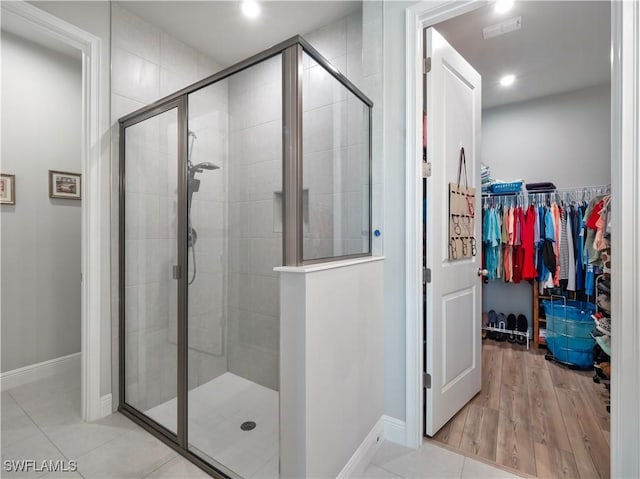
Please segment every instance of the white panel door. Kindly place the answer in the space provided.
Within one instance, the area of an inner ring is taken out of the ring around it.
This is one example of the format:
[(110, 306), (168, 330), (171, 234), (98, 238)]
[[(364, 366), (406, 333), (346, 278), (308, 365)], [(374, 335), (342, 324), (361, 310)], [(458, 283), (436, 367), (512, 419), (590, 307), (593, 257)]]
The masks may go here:
[[(431, 58), (431, 69), (426, 78), (427, 117), (428, 131), (427, 158), (432, 164), (432, 174), (427, 183), (427, 266), (432, 270), (432, 280), (427, 286), (426, 319), (426, 372), (431, 376), (431, 387), (426, 389), (425, 433), (431, 437), (481, 389), (481, 278), (477, 273), (481, 265), (481, 204), (479, 146), (481, 130), (481, 76), (446, 41), (434, 28), (428, 28), (426, 41), (427, 56)], [(474, 235), (477, 243), (477, 256), (449, 261), (449, 183), (457, 181), (460, 147), (465, 149), (469, 187), (476, 187)]]

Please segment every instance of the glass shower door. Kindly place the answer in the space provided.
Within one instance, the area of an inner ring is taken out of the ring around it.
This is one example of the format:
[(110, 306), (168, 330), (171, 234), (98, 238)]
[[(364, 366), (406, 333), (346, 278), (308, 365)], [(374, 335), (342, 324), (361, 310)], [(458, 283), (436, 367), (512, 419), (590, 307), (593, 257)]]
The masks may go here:
[(178, 223), (179, 109), (176, 103), (151, 116), (125, 127), (124, 161), (121, 167), (124, 175), (123, 192), (124, 223), (121, 247), (124, 251), (121, 269), (123, 321), (124, 381), (124, 402), (166, 428), (173, 435), (177, 434), (178, 363), (177, 359), (178, 283), (174, 278), (174, 265), (178, 265)]
[(188, 319), (187, 323), (188, 385), (188, 445), (190, 451), (229, 474), (244, 477), (278, 477), (279, 416), (279, 282), (274, 267), (282, 265), (282, 55), (277, 55), (188, 95), (188, 166)]

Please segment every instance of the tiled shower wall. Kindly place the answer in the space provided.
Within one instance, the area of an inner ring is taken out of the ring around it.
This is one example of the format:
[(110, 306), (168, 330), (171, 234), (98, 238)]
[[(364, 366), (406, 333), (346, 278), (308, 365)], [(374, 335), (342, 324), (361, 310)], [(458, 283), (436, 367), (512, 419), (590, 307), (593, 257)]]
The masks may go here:
[[(365, 252), (368, 247), (369, 210), (363, 206), (368, 200), (368, 146), (365, 141), (368, 122), (363, 104), (315, 62), (304, 59), (304, 83), (307, 87), (304, 96), (304, 187), (308, 189), (308, 210), (309, 223), (305, 229), (304, 245), (305, 258), (320, 258)], [(362, 3), (362, 8), (344, 18), (303, 36), (327, 59), (374, 102), (372, 129), (372, 228), (381, 228), (382, 174), (382, 2), (368, 1)], [(381, 254), (381, 246), (374, 238), (373, 254)]]
[[(126, 334), (127, 350), (127, 383), (138, 407), (142, 409), (150, 408), (175, 396), (176, 348), (175, 336), (176, 308), (175, 281), (171, 279), (171, 266), (175, 264), (177, 196), (175, 177), (177, 173), (177, 161), (167, 164), (166, 157), (157, 154), (160, 139), (176, 127), (151, 121), (148, 125), (140, 126), (147, 131), (139, 139), (143, 154), (127, 159), (130, 169), (139, 173), (136, 180), (141, 185), (152, 183), (151, 190), (134, 186), (131, 177), (127, 181), (127, 211), (138, 206), (141, 215), (131, 215), (125, 228), (126, 271), (137, 271), (125, 284), (125, 301), (128, 321)], [(117, 211), (119, 136), (117, 119), (219, 70), (215, 62), (130, 12), (120, 4), (112, 3), (112, 158), (114, 211)], [(194, 337), (198, 337), (189, 351), (191, 388), (227, 370), (222, 313), (224, 306), (222, 253), (224, 249), (225, 214), (202, 214), (205, 205), (217, 212), (223, 212), (224, 182), (220, 169), (201, 173), (202, 185), (194, 200), (193, 220), (200, 237), (196, 249), (199, 271), (190, 293), (190, 310), (193, 314)], [(217, 89), (202, 93), (195, 104), (207, 105), (207, 114), (195, 119), (193, 127), (201, 138), (194, 143), (193, 160), (224, 163), (226, 143), (214, 141), (227, 136), (227, 102), (226, 85), (220, 84)], [(118, 326), (116, 317), (113, 325), (114, 355), (115, 363), (112, 370), (117, 372)], [(113, 254), (117, 257), (117, 221), (113, 229), (116, 239)], [(114, 374), (113, 391), (117, 398), (118, 382)], [(204, 282), (211, 282), (211, 288), (203, 295)], [(167, 151), (175, 151), (175, 142)]]
[[(368, 119), (362, 116), (369, 111), (362, 102), (331, 76), (329, 72), (305, 54), (303, 58), (304, 73), (303, 86), (303, 123), (304, 185), (308, 199), (308, 220), (303, 243), (304, 259), (313, 259), (361, 253), (368, 251), (368, 208), (363, 208), (363, 201), (368, 205), (368, 132), (362, 128), (368, 128)], [(360, 80), (362, 49), (362, 11), (358, 10), (350, 15), (307, 36), (310, 42), (341, 72), (351, 79)]]

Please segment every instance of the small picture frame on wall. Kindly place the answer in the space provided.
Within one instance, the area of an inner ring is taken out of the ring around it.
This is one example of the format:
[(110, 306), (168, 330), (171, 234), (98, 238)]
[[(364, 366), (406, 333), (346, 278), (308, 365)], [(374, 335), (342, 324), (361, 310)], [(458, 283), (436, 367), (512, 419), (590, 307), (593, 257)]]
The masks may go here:
[(49, 197), (52, 198), (81, 200), (81, 174), (53, 170), (49, 170)]
[(15, 175), (0, 173), (0, 204), (15, 205)]

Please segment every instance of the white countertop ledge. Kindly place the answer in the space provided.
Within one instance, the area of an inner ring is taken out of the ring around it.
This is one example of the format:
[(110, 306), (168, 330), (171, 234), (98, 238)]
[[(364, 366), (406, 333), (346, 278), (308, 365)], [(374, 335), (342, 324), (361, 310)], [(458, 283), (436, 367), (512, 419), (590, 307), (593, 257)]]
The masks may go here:
[(277, 272), (288, 273), (299, 273), (303, 274), (353, 266), (373, 262), (382, 261), (386, 258), (383, 256), (366, 256), (368, 257), (363, 257), (345, 260), (333, 261), (300, 266), (287, 266), (275, 267), (273, 270)]

